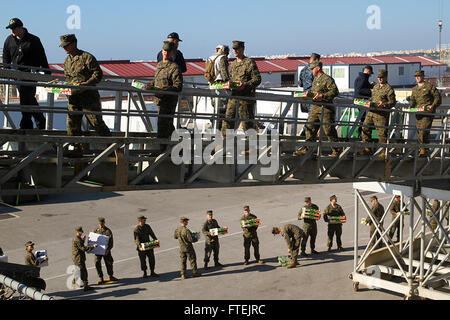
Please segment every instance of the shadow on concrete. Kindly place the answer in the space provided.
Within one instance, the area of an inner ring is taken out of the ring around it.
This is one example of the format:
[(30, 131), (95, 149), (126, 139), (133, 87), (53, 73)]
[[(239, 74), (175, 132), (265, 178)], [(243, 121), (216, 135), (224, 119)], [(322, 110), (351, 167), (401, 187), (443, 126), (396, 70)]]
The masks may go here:
[(123, 195), (112, 192), (106, 193), (108, 192), (97, 192), (95, 193), (85, 193), (71, 194), (51, 195), (41, 196), (41, 201), (28, 202), (20, 205), (24, 206), (48, 204), (55, 204), (64, 203), (79, 202), (97, 200), (112, 198), (121, 196)]
[[(17, 213), (23, 211), (11, 205), (1, 202), (0, 203), (0, 215), (6, 215), (2, 217), (0, 217), (0, 219), (4, 219), (11, 218), (7, 215), (10, 213)], [(14, 217), (13, 215), (12, 217)]]

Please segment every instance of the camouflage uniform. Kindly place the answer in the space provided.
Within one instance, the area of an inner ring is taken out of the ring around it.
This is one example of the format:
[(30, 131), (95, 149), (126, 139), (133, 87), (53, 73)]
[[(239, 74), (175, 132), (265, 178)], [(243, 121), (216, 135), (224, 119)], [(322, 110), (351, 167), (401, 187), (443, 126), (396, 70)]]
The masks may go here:
[[(256, 88), (261, 82), (261, 78), (260, 73), (256, 64), (253, 60), (245, 56), (241, 61), (234, 60), (231, 65), (230, 72), (230, 81), (235, 82), (245, 82), (246, 84), (245, 88), (239, 91), (232, 88), (231, 95), (234, 96), (241, 96), (254, 97)], [(236, 115), (236, 105), (238, 101), (237, 99), (229, 99), (228, 102), (225, 117), (230, 120), (224, 120), (222, 124), (222, 135), (225, 136), (227, 129), (234, 129), (235, 125), (235, 121), (230, 119), (235, 119)], [(254, 119), (255, 113), (255, 100), (239, 100), (239, 103), (238, 115), (240, 119)], [(244, 131), (255, 127), (252, 121), (242, 121)]]
[[(68, 55), (64, 62), (64, 72), (66, 79), (70, 84), (79, 85), (94, 86), (102, 80), (103, 73), (97, 61), (93, 55), (79, 49), (74, 56)], [(101, 105), (99, 92), (96, 90), (84, 90), (72, 89), (72, 95), (68, 96), (68, 107), (69, 111), (90, 111), (101, 112)], [(97, 133), (102, 136), (110, 136), (111, 134), (109, 129), (104, 122), (101, 115), (91, 114), (86, 114), (86, 117)], [(82, 134), (81, 130), (82, 118), (82, 114), (69, 114), (67, 118), (67, 133), (71, 136), (78, 136)]]
[[(333, 244), (333, 237), (335, 233), (336, 235), (336, 241), (339, 249), (340, 248), (342, 247), (341, 234), (342, 236), (342, 223), (328, 223), (328, 234), (327, 232), (328, 238), (327, 245), (330, 250)], [(328, 216), (345, 216), (345, 214), (341, 206), (336, 203), (336, 207), (333, 207), (330, 203), (327, 207), (324, 212), (324, 218), (325, 222), (328, 222)]]
[[(147, 250), (143, 251), (140, 250), (140, 244), (143, 243), (152, 241), (157, 240), (157, 238), (152, 229), (148, 224), (144, 224), (143, 226), (137, 225), (134, 230), (134, 239), (136, 244), (141, 267), (142, 271), (146, 272), (147, 268), (146, 262), (146, 258), (148, 259), (149, 263), (150, 270), (153, 275), (155, 266), (155, 261), (154, 250), (152, 249)], [(151, 236), (152, 240), (149, 240)]]
[[(227, 55), (223, 54), (215, 54), (208, 59), (212, 62), (214, 60), (215, 82), (226, 82), (230, 80), (229, 71), (229, 66), (228, 59)], [(228, 99), (224, 98), (211, 98), (211, 102), (213, 107), (215, 108), (217, 102), (217, 111), (218, 115), (217, 124), (217, 128), (220, 132), (222, 128), (222, 124), (226, 111), (226, 107)], [(216, 93), (219, 93), (219, 90), (216, 90)]]
[(85, 252), (89, 252), (95, 247), (91, 246), (86, 246), (84, 245), (84, 241), (82, 238), (75, 236), (72, 241), (72, 259), (75, 266), (79, 267), (80, 271), (80, 277), (84, 284), (86, 286), (88, 282), (88, 276), (87, 269), (85, 263), (86, 259), (86, 255)]
[[(438, 220), (440, 216), (438, 213), (438, 212), (440, 208), (440, 202), (438, 201), (434, 201), (431, 207), (433, 211), (437, 217)], [(430, 224), (433, 230), (436, 230), (438, 223), (436, 219), (431, 217)], [(430, 217), (432, 216), (431, 211), (429, 215)]]
[(281, 235), (284, 237), (288, 247), (291, 251), (291, 264), (295, 264), (297, 261), (297, 259), (301, 242), (305, 237), (305, 235), (303, 231), (297, 226), (292, 224), (286, 224), (281, 227), (280, 230)]
[(109, 240), (107, 248), (108, 253), (104, 255), (95, 255), (95, 260), (94, 258), (95, 265), (99, 278), (103, 278), (103, 275), (101, 263), (102, 257), (104, 260), (107, 271), (108, 274), (110, 278), (113, 276), (113, 258), (111, 254), (111, 250), (113, 247), (113, 236), (112, 231), (107, 227), (105, 226), (102, 228), (99, 227), (92, 231), (93, 233), (104, 235), (109, 237)]
[(204, 234), (205, 238), (205, 252), (204, 261), (206, 265), (210, 260), (211, 253), (213, 250), (214, 254), (214, 262), (217, 264), (219, 260), (219, 248), (220, 248), (218, 236), (211, 236), (209, 232), (210, 229), (216, 228), (220, 228), (217, 221), (215, 219), (211, 219), (211, 221), (207, 220), (202, 226), (202, 233)]
[(186, 274), (186, 265), (187, 259), (189, 259), (193, 274), (197, 274), (198, 272), (196, 258), (196, 254), (193, 245), (194, 240), (192, 237), (191, 231), (185, 226), (179, 226), (174, 233), (174, 239), (178, 239), (180, 247), (181, 274), (182, 276)]
[[(256, 260), (258, 261), (260, 260), (259, 245), (259, 241), (257, 233), (258, 226), (254, 226), (250, 227), (242, 227), (243, 232), (244, 244), (244, 260), (247, 261), (250, 259), (250, 245), (252, 245), (254, 249), (254, 255)], [(252, 214), (250, 214), (246, 217), (247, 216), (243, 215), (240, 220), (242, 224), (242, 221), (247, 222), (248, 220), (255, 219), (258, 217)]]
[[(171, 61), (162, 61), (158, 63), (154, 81), (154, 85), (157, 90), (179, 92), (182, 90), (183, 82), (183, 78), (177, 64)], [(179, 97), (175, 95), (169, 95), (155, 94), (154, 102), (158, 107), (158, 111), (159, 115), (174, 115)], [(172, 133), (175, 129), (172, 117), (158, 117), (158, 127), (157, 138), (170, 138)]]
[[(312, 219), (303, 219), (304, 222), (303, 227), (303, 231), (305, 235), (303, 238), (301, 245), (301, 252), (305, 252), (308, 239), (310, 236), (310, 247), (312, 252), (315, 248), (315, 242), (317, 234), (317, 225), (316, 220)], [(305, 205), (304, 208), (309, 209), (319, 210), (319, 208), (316, 204), (312, 204), (309, 206)], [(302, 210), (300, 210), (298, 217), (299, 220), (301, 220), (301, 216)]]
[[(435, 86), (429, 82), (425, 81), (422, 86), (416, 85), (412, 90), (412, 94), (410, 100), (410, 107), (413, 108), (427, 106), (431, 106), (431, 110), (425, 111), (426, 112), (434, 113), (436, 109), (441, 103), (441, 96), (439, 92)], [(428, 138), (430, 133), (429, 129), (431, 128), (434, 117), (433, 115), (416, 114), (416, 125), (418, 132), (418, 137), (420, 144), (426, 144), (430, 142)]]
[(28, 250), (25, 254), (25, 265), (34, 266), (38, 267), (43, 261), (38, 261), (33, 253), (34, 252), (29, 252)]
[[(372, 214), (376, 219), (378, 223), (384, 215), (384, 207), (379, 203), (378, 203), (374, 206), (372, 206), (371, 211)], [(366, 221), (366, 222), (370, 227), (370, 238), (376, 232), (376, 228), (374, 222), (370, 217), (371, 216), (367, 216)], [(369, 247), (370, 249), (380, 237), (380, 233), (377, 233), (375, 238), (370, 242)], [(383, 222), (379, 224), (379, 227), (383, 226)], [(381, 243), (378, 245), (381, 246)]]
[(378, 83), (374, 86), (370, 100), (372, 102), (378, 104), (381, 100), (385, 104), (383, 108), (377, 108), (380, 110), (370, 110), (367, 115), (364, 122), (364, 126), (362, 130), (362, 142), (371, 142), (372, 128), (371, 126), (375, 125), (377, 127), (376, 130), (380, 143), (387, 143), (387, 128), (379, 128), (378, 126), (382, 126), (384, 127), (388, 126), (389, 114), (386, 110), (391, 108), (395, 106), (396, 100), (395, 93), (391, 86), (387, 83), (382, 85)]
[[(321, 115), (322, 109), (324, 114), (323, 119), (323, 123), (329, 123), (322, 125), (322, 129), (330, 142), (335, 142), (338, 140), (336, 128), (332, 125), (335, 121), (335, 106), (322, 106), (317, 104), (313, 104), (308, 118), (308, 122), (314, 122), (319, 123), (321, 120)], [(321, 76), (315, 77), (311, 89), (314, 94), (322, 94), (323, 96), (322, 101), (328, 103), (332, 103), (334, 98), (340, 94), (333, 78), (324, 73)], [(319, 129), (321, 124), (306, 124), (306, 141), (315, 141)], [(339, 148), (333, 147), (333, 151), (339, 152)]]
[[(391, 205), (389, 210), (392, 215), (392, 220), (394, 220), (400, 212), (401, 210), (400, 203), (401, 202), (394, 199), (394, 200)], [(394, 225), (393, 224), (389, 232), (389, 235), (392, 239), (394, 235), (397, 230), (397, 242), (400, 241), (400, 220), (401, 218), (400, 217)], [(402, 221), (402, 228), (404, 224)]]

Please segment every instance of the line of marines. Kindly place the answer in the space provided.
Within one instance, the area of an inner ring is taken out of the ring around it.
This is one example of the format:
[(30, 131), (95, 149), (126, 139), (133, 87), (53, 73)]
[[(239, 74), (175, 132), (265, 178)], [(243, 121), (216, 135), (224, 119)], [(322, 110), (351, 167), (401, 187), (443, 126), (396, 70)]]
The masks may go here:
[[(233, 98), (233, 96), (254, 97), (257, 88), (261, 82), (261, 75), (255, 62), (244, 54), (245, 42), (236, 40), (231, 47), (236, 58), (228, 68), (228, 45), (218, 45), (215, 54), (206, 61), (213, 64), (213, 75), (207, 79), (212, 83), (229, 81), (235, 85), (231, 88), (231, 98), (219, 100), (219, 127), (224, 138), (228, 129), (235, 129), (236, 108), (241, 121), (240, 126), (244, 131), (255, 127), (255, 100), (245, 100)], [(312, 53), (309, 65), (300, 73), (300, 82), (304, 90), (312, 93), (311, 105), (307, 104), (308, 108), (308, 123), (305, 127), (306, 141), (315, 141), (320, 127), (330, 142), (339, 141), (335, 125), (336, 110), (334, 106), (320, 104), (321, 102), (332, 103), (334, 98), (338, 96), (339, 92), (334, 80), (323, 71), (319, 53)], [(372, 127), (376, 126), (379, 142), (387, 143), (387, 126), (390, 113), (386, 111), (396, 104), (394, 91), (387, 81), (387, 70), (382, 69), (377, 71), (378, 84), (369, 84), (367, 97), (373, 105), (365, 117), (361, 135), (364, 142), (372, 141)], [(29, 33), (19, 18), (12, 18), (6, 28), (11, 30), (11, 35), (6, 39), (3, 51), (4, 63), (26, 64), (38, 67), (49, 68), (43, 47), (38, 37)], [(174, 32), (168, 35), (168, 41), (164, 41), (162, 49), (158, 54), (158, 63), (154, 80), (147, 84), (147, 89), (153, 88), (161, 91), (180, 92), (183, 87), (183, 74), (187, 69), (183, 54), (177, 49), (180, 41), (178, 33)], [(78, 48), (76, 35), (67, 34), (60, 37), (60, 45), (68, 55), (64, 62), (64, 73), (66, 80), (72, 85), (94, 86), (100, 82), (103, 76), (102, 69), (93, 55)], [(424, 70), (417, 70), (415, 74), (417, 84), (412, 90), (410, 101), (410, 108), (423, 108), (416, 115), (416, 125), (418, 132), (418, 140), (421, 145), (429, 143), (429, 136), (434, 116), (432, 114), (441, 103), (441, 95), (434, 85), (424, 80)], [(68, 97), (68, 111), (86, 111), (98, 113), (86, 114), (87, 119), (97, 133), (102, 136), (111, 136), (110, 131), (102, 119), (100, 97), (97, 90), (79, 88)], [(172, 117), (179, 99), (177, 95), (156, 94), (154, 100), (158, 107), (158, 138), (169, 138), (175, 129)], [(45, 129), (45, 119), (40, 112), (24, 112), (20, 128), (27, 129), (34, 127), (30, 119), (33, 115), (39, 129)], [(82, 114), (69, 113), (67, 119), (67, 135), (82, 135), (81, 126)], [(35, 88), (26, 86), (19, 87), (21, 105), (38, 105), (35, 97)], [(32, 43), (23, 54), (19, 57), (16, 50), (26, 43)], [(83, 153), (83, 145), (74, 143), (74, 154)], [(333, 146), (331, 156), (336, 157), (341, 153), (341, 149)], [(294, 153), (304, 155), (310, 147), (306, 146)], [(427, 156), (428, 150), (422, 146), (418, 156)], [(371, 148), (366, 148), (360, 153), (369, 156), (372, 152)], [(372, 66), (366, 66), (364, 70), (369, 73)], [(378, 156), (384, 160), (384, 152)], [(161, 144), (161, 150), (165, 149), (165, 145)]]

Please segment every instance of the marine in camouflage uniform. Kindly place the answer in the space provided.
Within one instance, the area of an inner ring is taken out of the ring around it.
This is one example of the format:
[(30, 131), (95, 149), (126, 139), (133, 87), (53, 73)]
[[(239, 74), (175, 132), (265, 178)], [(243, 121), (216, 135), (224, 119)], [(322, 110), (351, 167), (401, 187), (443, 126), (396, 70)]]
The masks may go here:
[(185, 217), (181, 217), (180, 220), (181, 225), (175, 230), (174, 234), (174, 238), (178, 239), (180, 247), (181, 276), (182, 280), (186, 278), (186, 265), (187, 259), (189, 259), (192, 271), (193, 277), (198, 277), (202, 275), (198, 271), (196, 259), (196, 254), (193, 245), (195, 241), (190, 230), (186, 227), (189, 219)]
[(98, 219), (99, 223), (98, 227), (91, 232), (109, 237), (108, 245), (106, 249), (105, 255), (95, 255), (94, 261), (95, 265), (99, 278), (98, 285), (104, 282), (102, 269), (101, 262), (102, 258), (104, 260), (107, 271), (109, 278), (107, 281), (117, 281), (118, 279), (113, 276), (113, 264), (114, 260), (111, 254), (111, 250), (113, 247), (113, 236), (112, 232), (109, 228), (105, 226), (105, 218), (99, 217)]
[[(383, 69), (379, 69), (377, 75), (379, 83), (374, 86), (370, 100), (372, 102), (377, 104), (377, 110), (369, 110), (364, 122), (364, 126), (362, 129), (362, 142), (372, 142), (372, 126), (376, 126), (376, 130), (378, 137), (380, 143), (387, 143), (387, 128), (389, 120), (389, 112), (386, 111), (395, 106), (396, 102), (395, 92), (387, 82), (387, 71)], [(365, 148), (363, 154), (370, 154), (371, 152), (369, 148)], [(385, 154), (384, 152), (379, 155), (380, 158), (385, 158)]]
[(208, 264), (210, 260), (211, 252), (214, 252), (214, 258), (215, 266), (223, 266), (219, 262), (219, 247), (220, 249), (219, 240), (219, 236), (211, 236), (209, 230), (215, 228), (220, 228), (219, 224), (218, 224), (217, 220), (213, 219), (213, 214), (210, 209), (207, 213), (207, 220), (203, 223), (202, 228), (202, 232), (205, 237), (205, 247), (204, 266), (206, 270)]
[[(384, 207), (379, 203), (377, 197), (375, 196), (370, 197), (372, 204), (371, 212), (374, 217), (377, 220), (373, 221), (372, 221), (371, 217), (367, 216), (365, 224), (370, 226), (370, 238), (376, 231), (375, 223), (379, 224), (379, 228), (383, 226), (383, 222), (379, 223), (382, 218), (384, 214)], [(380, 238), (380, 234), (378, 233), (377, 233), (375, 238), (371, 241), (369, 245), (369, 249), (373, 247), (376, 241)], [(377, 246), (381, 247), (381, 243)]]
[[(155, 258), (153, 249), (143, 250), (142, 251), (141, 244), (142, 243), (158, 240), (152, 229), (146, 222), (146, 217), (142, 215), (138, 217), (138, 224), (135, 228), (133, 233), (135, 242), (136, 243), (141, 269), (143, 272), (143, 278), (148, 278), (147, 270), (146, 259), (148, 259), (151, 273), (150, 277), (158, 277), (154, 270), (155, 268)], [(151, 236), (152, 240), (149, 240)]]
[[(233, 61), (230, 68), (230, 82), (237, 82), (243, 85), (239, 88), (231, 89), (231, 96), (239, 96), (254, 97), (255, 95), (256, 88), (261, 82), (261, 78), (260, 73), (256, 64), (253, 60), (244, 55), (245, 42), (239, 41), (233, 41), (233, 51), (237, 59)], [(226, 130), (229, 129), (233, 130), (235, 126), (235, 121), (231, 119), (236, 119), (236, 107), (238, 100), (231, 98), (228, 102), (225, 116), (227, 120), (224, 120), (222, 124), (222, 136), (226, 137)], [(241, 119), (254, 119), (255, 115), (255, 100), (239, 100), (238, 117)], [(242, 127), (244, 131), (255, 127), (252, 121), (246, 121), (242, 120)]]
[[(174, 42), (164, 41), (163, 48), (163, 60), (158, 63), (154, 81), (150, 85), (154, 85), (155, 89), (163, 91), (180, 92), (183, 86), (183, 78), (178, 66), (175, 62), (171, 61), (171, 58), (175, 51)], [(178, 95), (173, 95), (155, 94), (154, 102), (158, 107), (158, 127), (157, 138), (170, 138), (172, 133), (175, 129), (173, 122), (174, 121), (173, 117), (160, 117), (161, 115), (166, 116), (168, 115), (173, 116), (176, 110), (178, 99)]]
[[(392, 214), (392, 222), (400, 213), (401, 215), (401, 209), (400, 196), (396, 196), (389, 209), (391, 214)], [(393, 239), (394, 234), (396, 233), (398, 243), (400, 240), (400, 219), (402, 219), (403, 218), (399, 218), (396, 223), (392, 226), (389, 232), (389, 237)], [(402, 220), (402, 228), (404, 224)], [(404, 207), (404, 203), (403, 202), (402, 207)]]
[(323, 215), (325, 222), (328, 222), (328, 233), (327, 231), (328, 238), (327, 243), (328, 251), (332, 251), (331, 250), (333, 243), (333, 238), (336, 234), (336, 239), (338, 250), (343, 251), (342, 243), (341, 239), (342, 231), (342, 223), (329, 223), (328, 215), (333, 217), (340, 216), (346, 216), (341, 206), (337, 202), (337, 197), (334, 195), (330, 197), (330, 203), (325, 210)]
[(31, 241), (28, 241), (25, 245), (26, 249), (25, 258), (25, 265), (39, 267), (39, 265), (43, 263), (43, 262), (47, 260), (37, 260), (35, 256), (32, 251), (34, 247), (35, 244)]
[[(429, 107), (426, 111), (416, 114), (416, 126), (418, 133), (418, 139), (421, 145), (429, 143), (429, 138), (430, 130), (434, 117), (433, 115), (428, 115), (425, 113), (435, 113), (436, 109), (441, 103), (441, 95), (435, 86), (429, 82), (424, 80), (424, 70), (419, 70), (415, 72), (415, 74), (418, 84), (412, 89), (412, 93), (410, 99), (410, 108)], [(425, 148), (421, 148), (419, 156), (426, 156), (428, 150)]]
[[(301, 245), (301, 256), (307, 256), (306, 251), (306, 247), (308, 239), (310, 237), (310, 242), (311, 254), (316, 254), (319, 252), (315, 251), (315, 243), (317, 235), (317, 225), (316, 220), (312, 219), (303, 219), (304, 223), (303, 224), (303, 231), (305, 235), (303, 238)], [(307, 209), (319, 210), (319, 207), (315, 204), (311, 204), (311, 197), (305, 197), (305, 204), (304, 208)], [(298, 217), (299, 220), (301, 220), (302, 209), (300, 211)]]
[[(431, 208), (437, 217), (438, 220), (440, 216), (438, 213), (440, 208), (440, 201), (436, 199), (433, 199), (433, 202)], [(430, 224), (433, 230), (436, 230), (438, 226), (438, 222), (435, 218), (431, 218), (430, 220)], [(432, 215), (430, 211), (428, 215), (428, 216), (432, 217)]]
[[(77, 40), (74, 34), (67, 34), (60, 37), (61, 42), (60, 46), (63, 47), (68, 54), (64, 62), (64, 73), (67, 81), (72, 85), (94, 86), (102, 80), (103, 73), (95, 57), (91, 54), (77, 48)], [(68, 107), (69, 111), (88, 111), (101, 112), (101, 107), (100, 96), (98, 90), (76, 89), (72, 89), (72, 93), (68, 98)], [(67, 117), (67, 134), (71, 136), (77, 136), (82, 135), (81, 127), (83, 114), (71, 114), (69, 113)], [(104, 122), (101, 115), (95, 114), (85, 114), (86, 117), (98, 135), (105, 136), (110, 136), (111, 134), (109, 129)], [(76, 149), (80, 148), (80, 144), (75, 144)]]
[(291, 259), (288, 268), (293, 268), (297, 265), (297, 261), (299, 249), (302, 240), (305, 236), (304, 232), (298, 226), (291, 224), (286, 224), (280, 228), (274, 227), (272, 231), (273, 234), (281, 233), (285, 240), (291, 255)]
[[(308, 122), (313, 123), (320, 123), (322, 110), (323, 112), (323, 123), (328, 123), (323, 125), (317, 124), (306, 124), (306, 141), (316, 141), (317, 131), (321, 128), (330, 142), (334, 142), (338, 141), (337, 131), (333, 124), (335, 121), (335, 106), (322, 106), (317, 104), (313, 104), (308, 118)], [(315, 75), (311, 91), (317, 95), (321, 95), (321, 98), (314, 100), (316, 102), (323, 101), (321, 102), (332, 103), (334, 98), (340, 94), (333, 78), (322, 72), (322, 62), (318, 61), (313, 61), (309, 68)], [(306, 147), (296, 151), (296, 155), (304, 155), (310, 147)], [(333, 152), (331, 156), (335, 157), (339, 154), (340, 149), (336, 147), (332, 147)]]
[(241, 226), (243, 232), (244, 244), (243, 242), (244, 248), (244, 264), (247, 265), (249, 261), (250, 257), (250, 246), (253, 246), (255, 258), (260, 264), (264, 262), (260, 259), (259, 246), (259, 241), (257, 233), (258, 226), (242, 227), (242, 223), (246, 224), (249, 220), (258, 218), (257, 216), (250, 213), (249, 206), (244, 206), (244, 215), (240, 218)]
[(93, 289), (88, 285), (88, 274), (87, 269), (85, 264), (86, 258), (86, 252), (90, 252), (93, 248), (97, 247), (97, 244), (90, 246), (85, 246), (85, 236), (82, 238), (81, 236), (83, 232), (82, 226), (75, 229), (76, 235), (72, 241), (72, 258), (74, 265), (80, 269), (80, 277), (83, 282), (84, 289), (85, 291)]

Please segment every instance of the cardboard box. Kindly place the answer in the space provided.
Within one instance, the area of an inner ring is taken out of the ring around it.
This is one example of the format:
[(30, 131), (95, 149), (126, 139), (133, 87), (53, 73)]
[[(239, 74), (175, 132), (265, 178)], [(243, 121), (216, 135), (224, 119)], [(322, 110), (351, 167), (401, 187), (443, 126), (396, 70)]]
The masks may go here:
[(141, 246), (145, 251), (150, 250), (155, 248), (159, 248), (160, 246), (159, 240), (154, 240), (154, 241), (142, 243), (140, 244)]
[(307, 92), (296, 92), (294, 93), (294, 97), (299, 98), (301, 98), (311, 100), (314, 98), (315, 94), (310, 91), (305, 91)]
[(321, 215), (320, 214), (320, 210), (311, 209), (307, 209), (303, 207), (302, 209), (301, 218), (302, 219), (309, 219), (320, 220)]
[[(36, 258), (37, 261), (41, 261), (46, 257), (48, 257), (46, 248), (43, 250), (36, 250), (34, 254)], [(44, 267), (48, 266), (48, 261), (46, 261), (39, 264), (40, 267)]]
[(209, 230), (210, 235), (213, 236), (218, 236), (219, 234), (223, 235), (228, 233), (228, 227), (224, 227), (220, 228), (214, 228)]
[(90, 231), (88, 238), (88, 246), (92, 246), (97, 243), (98, 247), (93, 249), (88, 253), (90, 253), (98, 255), (105, 255), (106, 250), (109, 242), (109, 236), (107, 236), (91, 232)]
[(244, 220), (241, 221), (241, 226), (244, 227), (248, 227), (259, 226), (260, 224), (261, 223), (259, 218), (255, 219), (251, 219), (246, 221)]
[(346, 216), (328, 216), (328, 223), (334, 224), (345, 223), (346, 223)]
[[(52, 93), (66, 95), (71, 95), (72, 93), (72, 89), (70, 88), (66, 88), (50, 87), (46, 87), (44, 88), (47, 92)], [(47, 83), (57, 85), (59, 84), (62, 85), (71, 85), (70, 83), (66, 81), (54, 80)]]
[(238, 83), (237, 82), (233, 82), (227, 81), (229, 82), (223, 82), (213, 83), (209, 85), (209, 89), (221, 90), (228, 89), (232, 89), (238, 87)]

